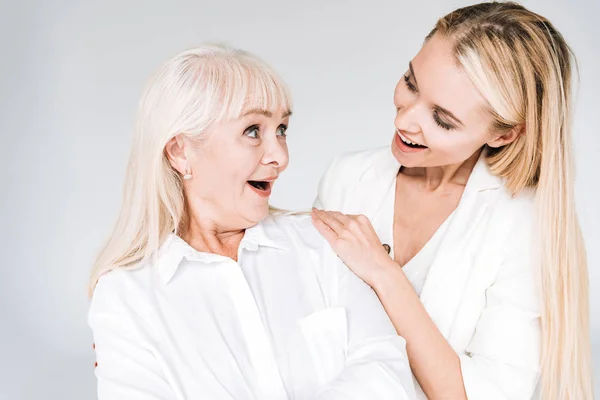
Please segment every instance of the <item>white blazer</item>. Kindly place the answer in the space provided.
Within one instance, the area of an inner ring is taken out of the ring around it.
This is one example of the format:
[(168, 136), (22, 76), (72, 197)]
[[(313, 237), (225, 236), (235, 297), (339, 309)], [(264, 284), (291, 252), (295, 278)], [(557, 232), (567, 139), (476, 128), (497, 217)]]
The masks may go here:
[[(502, 179), (491, 174), (482, 157), (476, 164), (435, 256), (421, 293), (421, 301), (440, 331), (459, 356), (467, 395), (470, 400), (531, 399), (539, 379), (541, 338), (540, 317), (540, 283), (533, 259), (532, 237), (534, 217), (534, 191), (527, 190), (513, 198), (505, 188)], [(349, 214), (364, 214), (372, 220), (382, 221), (375, 229), (383, 243), (392, 244), (393, 207), (383, 207), (384, 198), (394, 183), (400, 166), (388, 147), (371, 150), (351, 153), (334, 160), (321, 180), (315, 206), (327, 210), (336, 210)], [(420, 398), (426, 398), (419, 387)]]

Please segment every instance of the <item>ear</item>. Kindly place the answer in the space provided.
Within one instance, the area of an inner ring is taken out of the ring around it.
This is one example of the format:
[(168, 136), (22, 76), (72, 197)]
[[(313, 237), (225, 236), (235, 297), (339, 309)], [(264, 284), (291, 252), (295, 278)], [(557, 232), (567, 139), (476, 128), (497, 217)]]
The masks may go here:
[(185, 147), (186, 145), (185, 139), (180, 135), (176, 135), (168, 141), (164, 149), (166, 155), (172, 167), (181, 174), (184, 175), (189, 172), (189, 161), (186, 155)]
[(513, 142), (521, 136), (525, 134), (525, 124), (519, 124), (510, 129), (508, 132), (494, 138), (493, 140), (487, 143), (488, 147), (497, 148), (508, 145)]

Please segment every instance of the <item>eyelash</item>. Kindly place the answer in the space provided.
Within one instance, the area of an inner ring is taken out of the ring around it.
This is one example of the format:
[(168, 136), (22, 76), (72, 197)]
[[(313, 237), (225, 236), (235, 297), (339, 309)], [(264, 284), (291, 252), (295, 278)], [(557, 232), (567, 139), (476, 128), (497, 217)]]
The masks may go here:
[(454, 128), (453, 126), (442, 121), (438, 114), (438, 112), (436, 109), (433, 113), (433, 118), (436, 124), (442, 128), (446, 130), (451, 130)]
[(288, 126), (285, 124), (280, 124), (278, 128), (282, 128), (282, 135), (280, 136), (284, 137), (287, 137), (287, 132)]
[(410, 81), (410, 79), (409, 75), (404, 75), (404, 80), (406, 85), (411, 92), (415, 92), (416, 94), (417, 90), (416, 87)]
[[(251, 125), (244, 131), (244, 135), (248, 136), (253, 139), (257, 139), (259, 137), (253, 137), (249, 136), (249, 133), (256, 130), (256, 131), (260, 131), (260, 126), (258, 125)], [(287, 137), (286, 130), (287, 132), (288, 126), (284, 124), (280, 124), (282, 125), (279, 125), (278, 130), (282, 129), (282, 134), (277, 136), (285, 137), (283, 138)]]
[[(442, 121), (436, 109), (433, 113), (433, 118), (435, 123), (443, 129), (447, 130), (451, 130), (455, 128), (451, 125)], [(404, 80), (407, 87), (411, 92), (415, 93), (417, 92), (417, 88), (410, 81), (410, 77), (407, 73), (407, 75), (404, 75)]]

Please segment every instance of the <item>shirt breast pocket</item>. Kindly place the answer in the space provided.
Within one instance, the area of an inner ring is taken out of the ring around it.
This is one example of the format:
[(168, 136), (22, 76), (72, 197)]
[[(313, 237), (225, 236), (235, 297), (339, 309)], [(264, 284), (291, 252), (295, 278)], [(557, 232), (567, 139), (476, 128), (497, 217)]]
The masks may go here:
[(301, 331), (313, 360), (314, 367), (317, 374), (320, 388), (330, 382), (338, 376), (345, 366), (348, 337), (346, 311), (344, 307), (335, 307), (318, 311), (303, 318), (299, 321)]

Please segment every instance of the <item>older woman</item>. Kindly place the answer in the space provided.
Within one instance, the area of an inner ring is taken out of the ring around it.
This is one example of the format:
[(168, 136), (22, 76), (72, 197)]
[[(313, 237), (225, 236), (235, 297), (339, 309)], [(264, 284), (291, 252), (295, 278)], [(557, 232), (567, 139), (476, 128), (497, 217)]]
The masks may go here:
[(288, 164), (286, 133), (291, 113), (288, 92), (278, 75), (258, 59), (246, 53), (221, 47), (205, 46), (178, 54), (157, 72), (142, 97), (128, 169), (124, 201), (117, 225), (95, 264), (91, 284), (93, 297), (88, 320), (94, 334), (97, 362), (98, 394), (100, 399), (261, 399), (412, 399), (415, 393), (402, 338), (398, 336), (373, 291), (342, 264), (311, 224), (310, 216), (271, 216), (268, 199), (274, 184)]
[[(366, 218), (316, 211), (314, 221), (346, 264), (375, 289), (400, 335), (406, 339), (411, 368), (422, 390), (418, 397), (433, 399), (530, 399), (537, 385), (543, 400), (568, 399), (592, 400), (588, 311), (588, 290), (585, 251), (574, 207), (570, 120), (571, 52), (563, 37), (547, 19), (511, 2), (489, 2), (461, 8), (440, 19), (396, 86), (394, 101), (396, 111), (392, 146), (347, 155), (334, 162), (322, 181), (316, 206), (369, 217), (373, 227)], [(383, 251), (381, 242), (387, 244), (391, 257)]]

